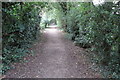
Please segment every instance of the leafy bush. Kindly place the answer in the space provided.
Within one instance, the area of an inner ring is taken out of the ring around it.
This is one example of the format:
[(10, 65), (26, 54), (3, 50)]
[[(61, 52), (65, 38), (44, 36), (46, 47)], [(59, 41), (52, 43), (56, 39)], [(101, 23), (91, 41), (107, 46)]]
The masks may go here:
[[(31, 45), (37, 38), (37, 37), (39, 34), (40, 27), (39, 26), (41, 19), (40, 15), (39, 17), (39, 11), (40, 13), (42, 6), (43, 8), (45, 4), (43, 3), (25, 3), (21, 2), (11, 3), (13, 2), (9, 3), (4, 3), (6, 2), (2, 3), (2, 24), (3, 22), (2, 27), (3, 28), (2, 35), (3, 40), (2, 43), (3, 46), (2, 51), (2, 58), (3, 66), (2, 73), (6, 72), (6, 70), (10, 69), (9, 65), (10, 66), (12, 62), (17, 62), (21, 60), (22, 60), (22, 58), (26, 55), (28, 54), (26, 53), (31, 53), (31, 50), (30, 52), (29, 47), (31, 47)], [(39, 6), (41, 7), (38, 7)]]
[[(65, 13), (61, 16), (58, 16), (61, 20), (61, 21), (65, 21), (60, 24), (62, 25), (66, 25), (68, 26), (63, 26), (65, 31), (69, 33), (71, 37), (75, 44), (85, 48), (91, 48), (92, 51), (93, 49), (94, 54), (92, 55), (95, 55), (94, 59), (96, 62), (97, 63), (103, 66), (109, 68), (111, 73), (105, 77), (113, 77), (120, 78), (120, 58), (119, 59), (120, 55), (120, 22), (119, 24), (120, 15), (119, 8), (120, 8), (119, 4), (120, 2), (115, 3), (111, 2), (107, 2), (101, 5), (96, 6), (91, 3), (80, 3), (74, 2), (76, 3), (63, 3), (64, 5), (66, 4), (67, 6), (67, 11), (64, 11), (64, 9), (62, 6), (61, 9), (57, 7), (59, 11), (59, 12), (63, 12)], [(63, 17), (66, 20), (62, 20)], [(62, 4), (61, 2), (60, 5)]]

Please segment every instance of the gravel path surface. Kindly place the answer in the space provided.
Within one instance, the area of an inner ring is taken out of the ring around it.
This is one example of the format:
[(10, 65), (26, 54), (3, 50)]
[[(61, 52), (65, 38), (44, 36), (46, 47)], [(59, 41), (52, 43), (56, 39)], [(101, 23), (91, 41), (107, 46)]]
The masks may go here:
[(58, 30), (59, 29), (49, 28), (44, 31), (42, 36), (42, 40), (33, 45), (33, 50), (35, 51), (35, 55), (33, 56), (29, 56), (24, 59), (28, 61), (24, 63), (17, 63), (12, 66), (15, 66), (15, 69), (12, 69), (7, 72), (6, 75), (7, 78), (101, 78), (101, 75), (97, 72), (93, 71), (90, 67), (93, 65), (89, 62), (89, 59), (83, 55), (85, 53), (84, 49), (78, 47), (74, 45), (72, 41), (69, 40), (64, 37), (64, 33)]

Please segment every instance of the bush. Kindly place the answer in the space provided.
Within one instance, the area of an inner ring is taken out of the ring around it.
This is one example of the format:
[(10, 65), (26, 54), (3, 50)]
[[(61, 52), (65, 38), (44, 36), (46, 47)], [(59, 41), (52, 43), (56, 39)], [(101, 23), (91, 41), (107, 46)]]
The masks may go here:
[[(110, 69), (110, 74), (105, 77), (109, 77), (111, 74), (111, 78), (112, 77), (120, 78), (120, 58), (119, 59), (120, 55), (120, 25), (119, 21), (120, 17), (119, 8), (120, 8), (119, 4), (120, 2), (115, 3), (111, 2), (107, 2), (101, 5), (95, 6), (94, 7), (93, 3), (66, 3), (67, 7), (67, 14), (64, 10), (64, 8), (59, 9), (62, 10), (66, 13), (63, 14), (64, 19), (65, 17), (67, 22), (64, 25), (68, 25), (66, 26), (64, 26), (64, 30), (70, 34), (71, 38), (74, 42), (75, 44), (85, 48), (91, 48), (91, 51), (92, 49), (94, 53), (93, 55), (97, 56), (95, 57), (94, 58), (95, 62), (101, 65)], [(61, 25), (63, 25), (63, 24), (61, 22)]]
[(41, 19), (41, 17), (39, 15), (40, 9), (35, 5), (39, 5), (41, 4), (41, 7), (43, 3), (30, 3), (17, 2), (15, 3), (2, 3), (2, 24), (3, 22), (2, 27), (3, 28), (2, 35), (3, 40), (2, 43), (3, 47), (2, 48), (2, 58), (3, 66), (2, 73), (6, 72), (6, 71), (11, 68), (10, 67), (11, 63), (21, 61), (23, 57), (29, 53), (33, 53), (28, 49), (30, 48), (32, 43), (37, 39), (37, 37), (39, 34), (40, 27), (39, 26)]

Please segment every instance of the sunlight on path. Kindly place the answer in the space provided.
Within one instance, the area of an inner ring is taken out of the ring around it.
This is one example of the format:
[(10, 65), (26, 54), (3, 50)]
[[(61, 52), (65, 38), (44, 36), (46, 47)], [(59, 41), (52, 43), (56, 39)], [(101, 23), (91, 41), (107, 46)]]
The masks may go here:
[(45, 32), (56, 33), (57, 31), (57, 29), (53, 28), (49, 29), (45, 29), (44, 32), (47, 33)]
[(59, 30), (58, 29), (57, 25), (52, 25), (50, 26), (44, 30), (44, 33), (48, 32), (49, 33), (55, 33)]
[(55, 28), (59, 26), (57, 25), (51, 25), (48, 27), (53, 28)]

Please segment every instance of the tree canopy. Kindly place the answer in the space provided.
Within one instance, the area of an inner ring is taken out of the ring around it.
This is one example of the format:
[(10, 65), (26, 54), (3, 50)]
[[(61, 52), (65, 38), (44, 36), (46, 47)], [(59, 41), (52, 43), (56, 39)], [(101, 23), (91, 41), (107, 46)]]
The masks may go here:
[[(58, 2), (54, 3), (40, 2), (21, 2), (7, 3), (3, 2), (2, 5), (2, 27), (3, 29), (2, 34), (3, 42), (2, 40), (3, 49), (2, 47), (3, 52), (2, 56), (3, 64), (3, 68), (1, 73), (3, 73), (10, 68), (9, 65), (13, 62), (19, 61), (20, 60), (26, 55), (33, 52), (30, 49), (31, 44), (35, 41), (40, 34), (40, 30), (44, 27), (46, 22), (48, 23), (51, 20), (56, 18), (58, 27), (62, 28), (68, 35), (69, 39), (73, 40), (73, 42), (77, 45), (81, 47), (86, 48), (91, 51), (92, 54), (90, 54), (97, 65), (98, 64), (104, 68), (108, 68), (110, 71), (104, 73), (104, 76), (108, 77), (119, 78), (120, 78), (120, 12), (119, 10), (120, 6), (120, 2), (112, 3), (114, 2), (106, 2), (103, 4), (99, 5), (95, 5), (91, 2), (86, 2), (88, 3), (82, 2)], [(46, 15), (46, 18), (42, 15)]]

